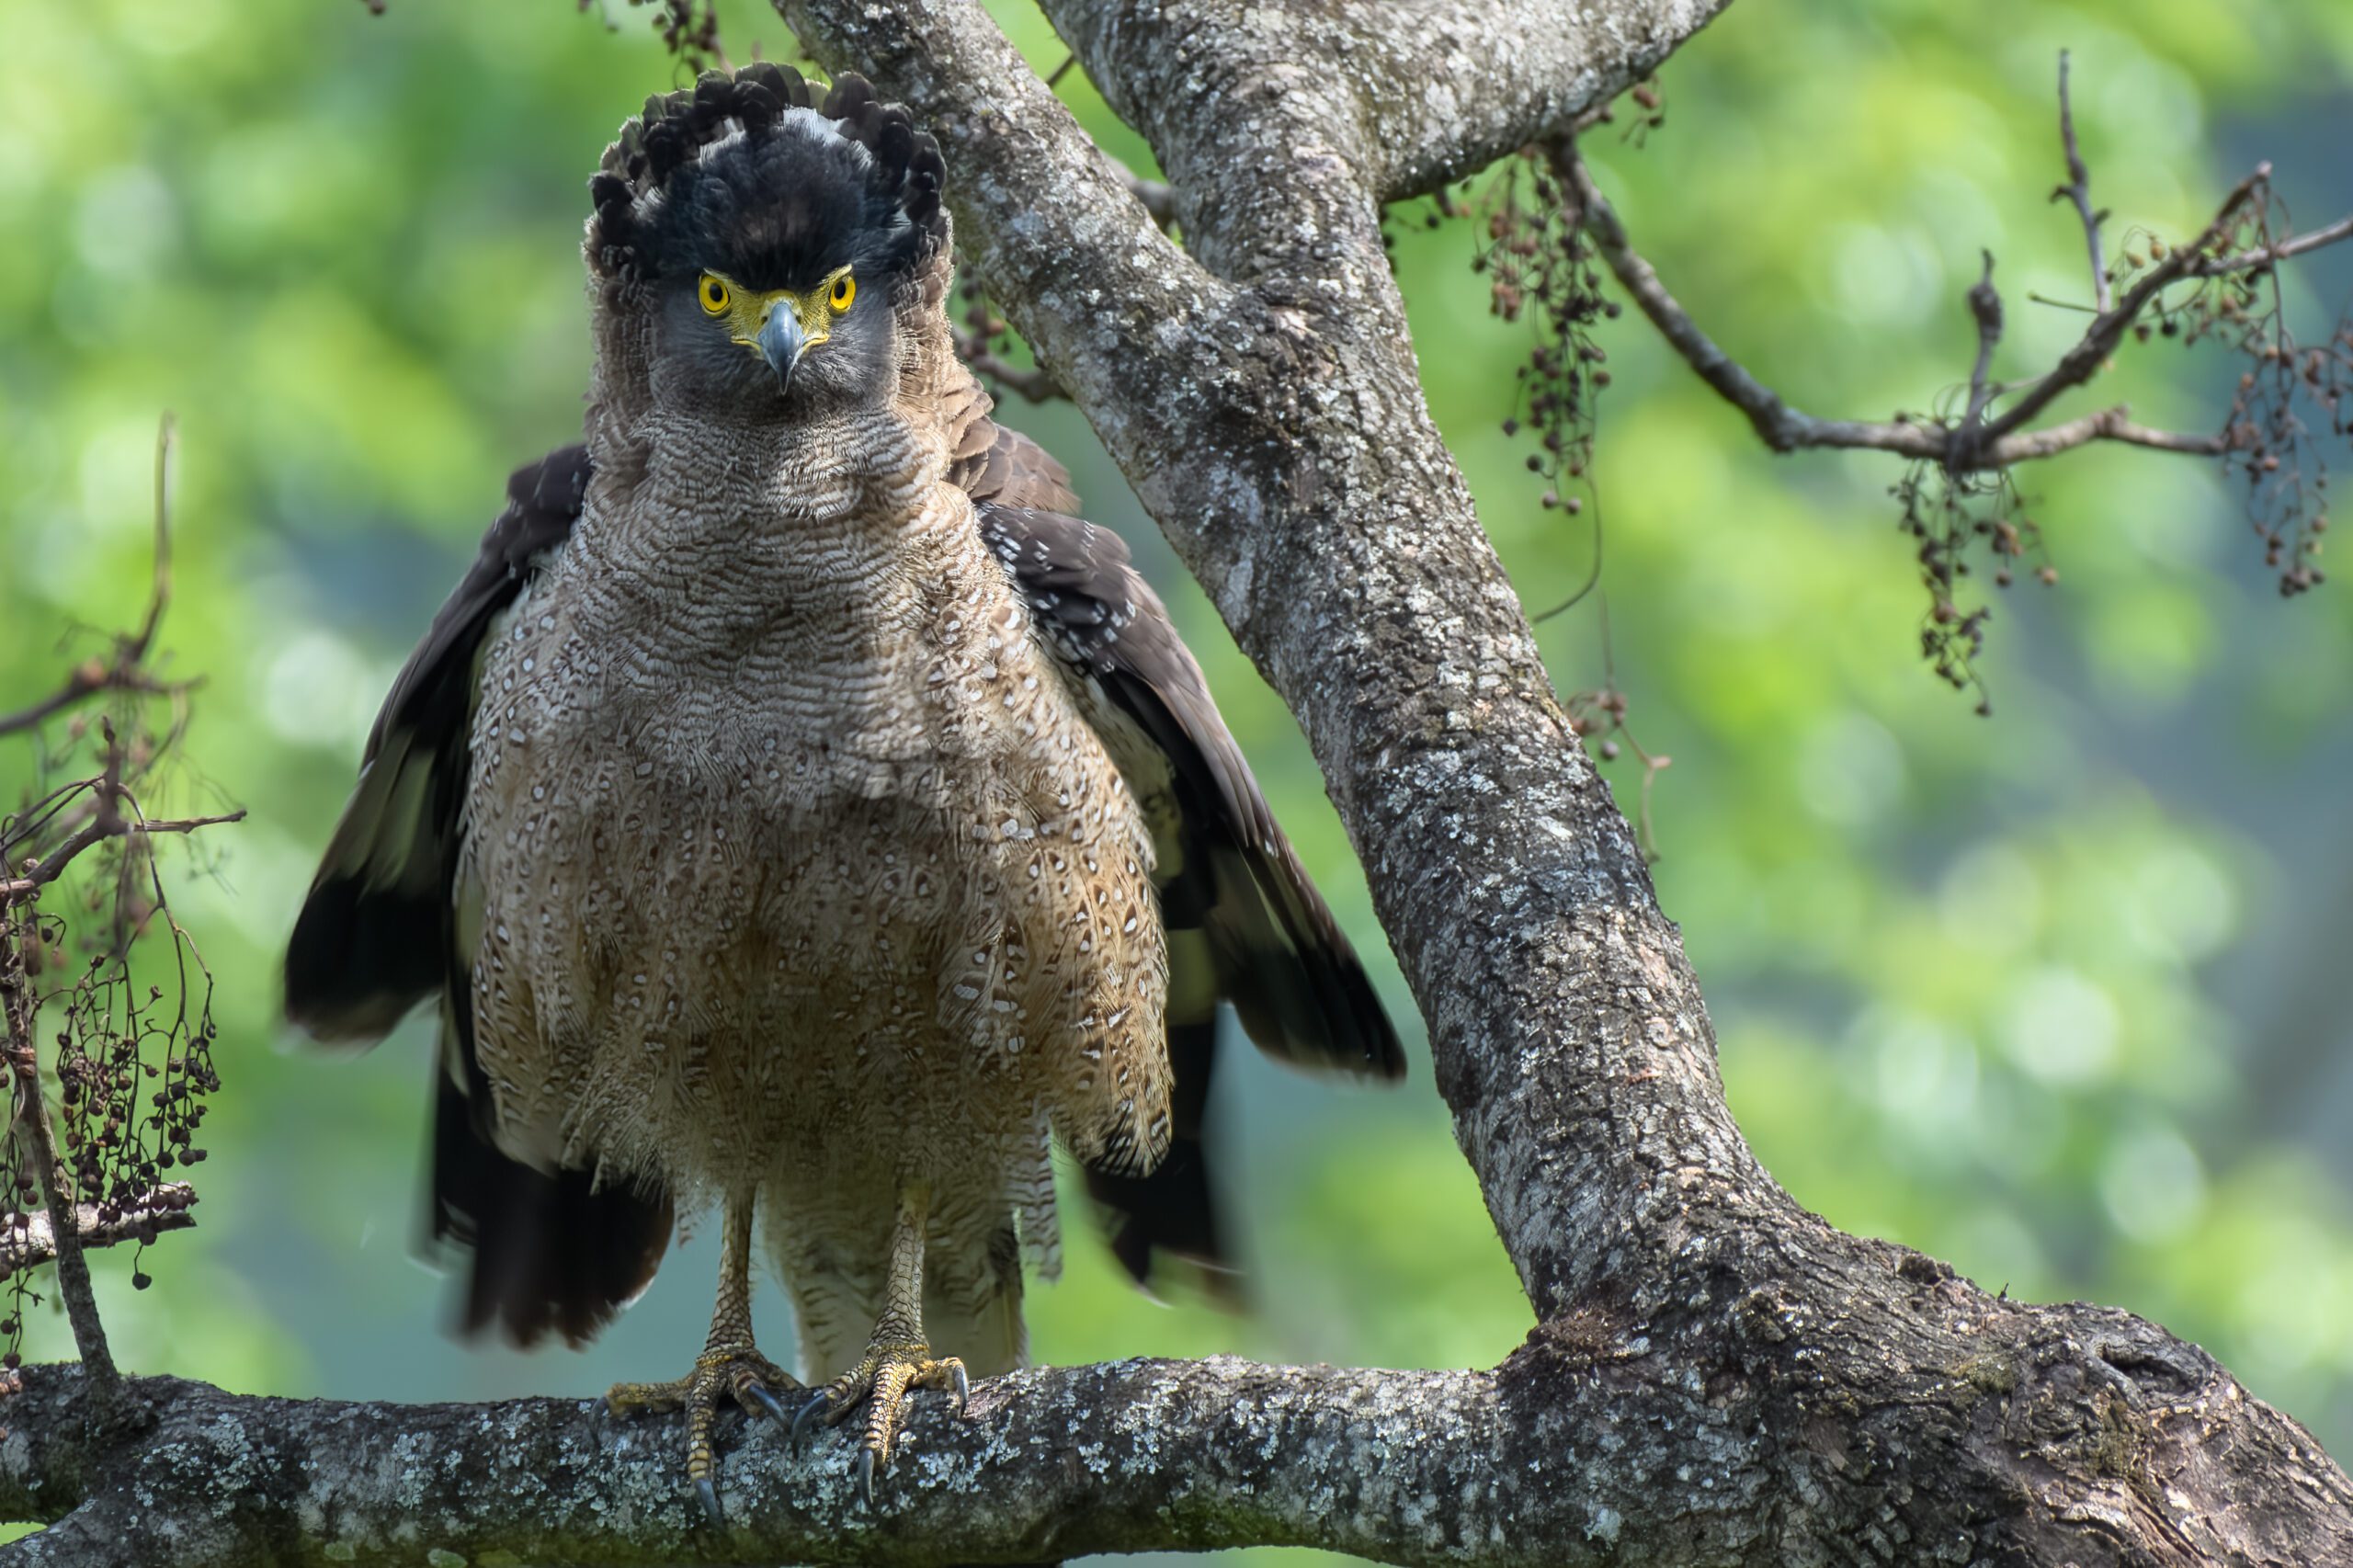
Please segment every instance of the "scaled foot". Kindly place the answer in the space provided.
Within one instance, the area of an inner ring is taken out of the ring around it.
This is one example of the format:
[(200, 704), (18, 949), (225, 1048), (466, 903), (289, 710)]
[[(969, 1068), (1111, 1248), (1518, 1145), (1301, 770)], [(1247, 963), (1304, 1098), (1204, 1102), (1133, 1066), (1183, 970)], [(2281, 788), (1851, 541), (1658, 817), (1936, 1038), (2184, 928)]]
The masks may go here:
[(688, 1415), (688, 1474), (711, 1523), (722, 1520), (714, 1478), (713, 1431), (722, 1395), (732, 1397), (749, 1415), (768, 1415), (788, 1427), (793, 1423), (778, 1394), (801, 1390), (802, 1384), (747, 1343), (708, 1346), (687, 1376), (666, 1382), (624, 1382), (614, 1385), (606, 1395), (608, 1411), (617, 1415), (685, 1409)]
[(857, 1461), (858, 1476), (870, 1506), (872, 1499), (875, 1470), (889, 1462), (902, 1422), (904, 1395), (914, 1388), (929, 1388), (953, 1392), (961, 1414), (969, 1397), (969, 1379), (961, 1358), (931, 1358), (927, 1343), (876, 1340), (858, 1363), (809, 1399), (792, 1420), (795, 1441), (813, 1417), (829, 1426), (837, 1424), (863, 1403), (868, 1406), (867, 1426)]

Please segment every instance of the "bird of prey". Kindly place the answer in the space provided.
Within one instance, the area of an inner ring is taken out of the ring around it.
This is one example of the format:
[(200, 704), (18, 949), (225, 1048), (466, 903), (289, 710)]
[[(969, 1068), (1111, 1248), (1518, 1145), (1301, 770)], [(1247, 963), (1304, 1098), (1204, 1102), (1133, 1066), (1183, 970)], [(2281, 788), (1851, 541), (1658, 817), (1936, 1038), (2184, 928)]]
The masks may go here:
[(1364, 972), (1275, 821), (1166, 612), (1112, 534), (1079, 518), (1064, 468), (990, 415), (992, 401), (956, 355), (946, 309), (952, 266), (938, 147), (861, 79), (844, 75), (819, 106), (793, 70), (763, 62), (649, 101), (603, 156), (585, 244), (596, 360), (584, 441), (518, 472), (481, 552), (393, 684), (286, 954), (288, 1014), (323, 1040), (374, 1040), (428, 999), (441, 1017), (429, 1218), (436, 1239), (472, 1251), (462, 1327), (582, 1342), (650, 1282), (678, 1216), (718, 1210), (722, 1266), (708, 1344), (683, 1378), (613, 1389), (615, 1410), (686, 1409), (689, 1479), (715, 1517), (712, 1425), (725, 1401), (780, 1417), (797, 1381), (755, 1347), (748, 1280), (755, 1213), (796, 1312), (806, 1377), (794, 1421), (867, 1412), (858, 1463), (870, 1496), (912, 1386), (954, 1390), (1021, 1361), (1023, 1268), (1058, 1263), (1052, 1142), (1083, 1165), (1121, 1262), (1141, 1281), (1161, 1254), (1223, 1260), (1200, 1131), (1221, 998), (1257, 1046), (1288, 1062), (1394, 1078), (1402, 1051)]

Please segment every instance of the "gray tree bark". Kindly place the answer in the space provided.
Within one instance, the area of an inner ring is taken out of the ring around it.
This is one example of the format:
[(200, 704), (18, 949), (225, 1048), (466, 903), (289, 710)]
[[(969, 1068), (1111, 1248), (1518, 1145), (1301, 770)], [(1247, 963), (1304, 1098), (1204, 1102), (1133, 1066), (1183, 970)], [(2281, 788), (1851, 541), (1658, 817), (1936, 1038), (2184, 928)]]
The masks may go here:
[(728, 1528), (703, 1528), (675, 1478), (676, 1429), (566, 1401), (426, 1407), (268, 1401), (160, 1379), (129, 1384), (131, 1427), (88, 1433), (74, 1371), (38, 1368), (2, 1416), (0, 1511), (60, 1523), (12, 1551), (25, 1562), (982, 1562), (1110, 1551), (1304, 1543), (1402, 1563), (2304, 1563), (2353, 1562), (2353, 1485), (2298, 1424), (2250, 1396), (2204, 1353), (2124, 1312), (1992, 1298), (1930, 1257), (1838, 1233), (1794, 1204), (1755, 1161), (1725, 1109), (1705, 1005), (1628, 826), (1584, 756), (1427, 407), (1378, 232), (1379, 209), (1548, 135), (1648, 72), (1725, 0), (1043, 0), (1049, 16), (1117, 110), (1149, 139), (1168, 175), (1187, 247), (1178, 249), (972, 0), (777, 0), (824, 63), (864, 71), (940, 138), (962, 254), (1083, 411), (1311, 741), (1430, 1030), (1438, 1084), (1540, 1325), (1495, 1370), (1431, 1374), (1152, 1361), (1024, 1372), (979, 1387), (963, 1422), (927, 1394), (872, 1512), (855, 1504), (838, 1435), (795, 1459), (767, 1428), (744, 1429), (727, 1456)]

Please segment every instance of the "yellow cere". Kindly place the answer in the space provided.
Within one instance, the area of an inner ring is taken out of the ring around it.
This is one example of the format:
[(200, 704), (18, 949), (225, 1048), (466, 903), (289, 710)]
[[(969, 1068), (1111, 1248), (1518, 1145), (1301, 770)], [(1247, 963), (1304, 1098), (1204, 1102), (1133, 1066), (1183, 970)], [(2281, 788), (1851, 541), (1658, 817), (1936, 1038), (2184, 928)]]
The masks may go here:
[(727, 319), (733, 341), (756, 350), (757, 336), (773, 306), (781, 302), (792, 311), (800, 322), (806, 342), (813, 346), (826, 340), (832, 322), (848, 311), (857, 293), (857, 283), (849, 267), (840, 268), (805, 295), (784, 290), (757, 292), (745, 290), (720, 274), (705, 272), (699, 279), (696, 296), (708, 317)]

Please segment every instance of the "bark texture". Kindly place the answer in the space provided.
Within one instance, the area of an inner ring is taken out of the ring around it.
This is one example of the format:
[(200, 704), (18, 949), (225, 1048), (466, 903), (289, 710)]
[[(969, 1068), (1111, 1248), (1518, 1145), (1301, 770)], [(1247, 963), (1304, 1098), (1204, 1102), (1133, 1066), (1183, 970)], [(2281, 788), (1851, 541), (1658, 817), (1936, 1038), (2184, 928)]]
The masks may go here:
[(1430, 1030), (1439, 1088), (1540, 1323), (1525, 1347), (1495, 1371), (1428, 1374), (1150, 1361), (1025, 1372), (976, 1388), (967, 1421), (926, 1398), (871, 1514), (855, 1504), (839, 1437), (794, 1460), (767, 1429), (742, 1429), (724, 1459), (731, 1529), (700, 1528), (675, 1475), (676, 1429), (563, 1401), (427, 1407), (290, 1403), (160, 1381), (128, 1385), (144, 1427), (107, 1439), (84, 1434), (75, 1373), (39, 1369), (5, 1418), (0, 1506), (63, 1522), (14, 1551), (27, 1562), (92, 1562), (132, 1538), (177, 1562), (1022, 1562), (1086, 1551), (1307, 1543), (1399, 1562), (2278, 1564), (2353, 1562), (2353, 1486), (2298, 1424), (2252, 1398), (2204, 1353), (2123, 1312), (1991, 1298), (1929, 1257), (1839, 1233), (1797, 1207), (1756, 1164), (1725, 1110), (1705, 1005), (1628, 826), (1576, 743), (1515, 597), (1423, 402), (1404, 312), (1379, 246), (1378, 208), (1542, 136), (1645, 74), (1724, 0), (1043, 0), (1049, 16), (1115, 108), (1147, 135), (1170, 176), (1180, 250), (972, 0), (779, 0), (779, 8), (825, 65), (864, 71), (941, 139), (962, 253), (1094, 426), (1311, 740)]

